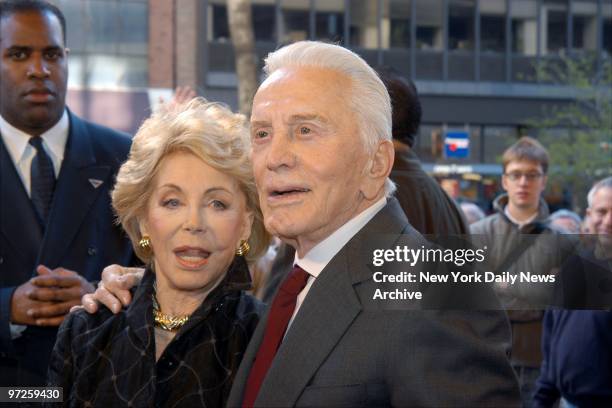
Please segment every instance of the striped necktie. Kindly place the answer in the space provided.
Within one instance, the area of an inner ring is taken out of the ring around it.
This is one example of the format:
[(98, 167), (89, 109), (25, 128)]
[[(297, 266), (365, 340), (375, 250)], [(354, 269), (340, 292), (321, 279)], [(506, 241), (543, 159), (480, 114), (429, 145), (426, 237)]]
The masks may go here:
[(42, 226), (46, 225), (47, 219), (49, 212), (56, 183), (53, 165), (51, 159), (42, 146), (42, 137), (31, 137), (28, 143), (36, 149), (36, 155), (33, 159), (31, 165), (31, 200), (39, 216)]

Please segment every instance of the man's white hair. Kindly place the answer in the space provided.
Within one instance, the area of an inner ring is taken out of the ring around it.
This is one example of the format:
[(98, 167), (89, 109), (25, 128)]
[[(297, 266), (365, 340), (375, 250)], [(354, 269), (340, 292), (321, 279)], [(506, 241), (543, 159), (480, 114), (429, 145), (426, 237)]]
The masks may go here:
[[(313, 67), (333, 70), (345, 75), (351, 82), (350, 94), (347, 99), (349, 108), (357, 114), (361, 136), (368, 152), (372, 153), (380, 140), (392, 140), (392, 114), (390, 98), (386, 88), (374, 70), (359, 56), (353, 52), (338, 45), (314, 41), (300, 41), (281, 48), (269, 54), (265, 61), (264, 71), (268, 76), (280, 69), (291, 67)], [(385, 183), (385, 193), (388, 198), (396, 189), (395, 185), (388, 177)]]
[(592, 207), (595, 194), (601, 189), (604, 188), (608, 188), (612, 189), (612, 176), (608, 177), (597, 182), (596, 182), (590, 190), (587, 196), (588, 207), (590, 208)]

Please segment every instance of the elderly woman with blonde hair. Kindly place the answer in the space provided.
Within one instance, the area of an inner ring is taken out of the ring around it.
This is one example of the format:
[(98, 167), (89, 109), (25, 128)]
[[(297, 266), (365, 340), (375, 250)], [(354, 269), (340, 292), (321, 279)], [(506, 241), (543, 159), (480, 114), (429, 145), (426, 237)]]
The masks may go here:
[(63, 387), (65, 405), (71, 406), (224, 406), (237, 368), (259, 318), (263, 305), (243, 291), (251, 286), (248, 264), (266, 249), (269, 238), (264, 228), (248, 154), (250, 147), (246, 119), (218, 104), (195, 99), (188, 103), (156, 113), (144, 123), (134, 138), (129, 157), (120, 170), (112, 197), (113, 206), (138, 255), (147, 266), (142, 282), (134, 292), (131, 306), (115, 315), (105, 308), (92, 315), (82, 310), (71, 313), (60, 328), (49, 371), (49, 384)]

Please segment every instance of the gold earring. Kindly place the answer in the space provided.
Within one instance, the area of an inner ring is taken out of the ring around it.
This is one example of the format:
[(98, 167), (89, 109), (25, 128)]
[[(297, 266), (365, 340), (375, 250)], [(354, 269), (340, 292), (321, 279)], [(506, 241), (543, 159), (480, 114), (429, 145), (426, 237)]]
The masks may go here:
[(151, 244), (150, 237), (147, 235), (143, 235), (139, 243), (140, 248), (146, 251), (150, 250), (151, 248)]
[(242, 240), (240, 243), (239, 247), (236, 251), (236, 255), (241, 256), (246, 256), (250, 250), (250, 246), (246, 240)]

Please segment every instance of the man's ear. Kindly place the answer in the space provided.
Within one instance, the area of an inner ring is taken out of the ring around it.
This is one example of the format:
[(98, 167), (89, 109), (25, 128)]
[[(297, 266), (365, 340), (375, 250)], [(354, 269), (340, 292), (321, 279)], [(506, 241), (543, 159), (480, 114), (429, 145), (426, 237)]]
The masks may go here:
[(365, 170), (365, 179), (362, 188), (362, 192), (367, 199), (372, 200), (376, 198), (384, 187), (385, 182), (391, 171), (393, 166), (395, 153), (393, 143), (389, 140), (384, 140), (379, 142), (374, 154), (370, 158), (368, 164)]

